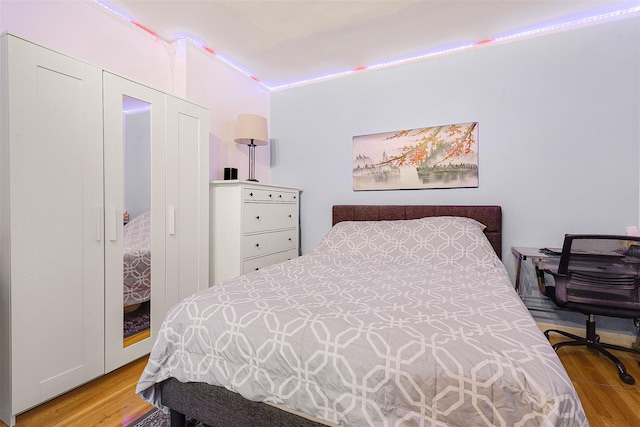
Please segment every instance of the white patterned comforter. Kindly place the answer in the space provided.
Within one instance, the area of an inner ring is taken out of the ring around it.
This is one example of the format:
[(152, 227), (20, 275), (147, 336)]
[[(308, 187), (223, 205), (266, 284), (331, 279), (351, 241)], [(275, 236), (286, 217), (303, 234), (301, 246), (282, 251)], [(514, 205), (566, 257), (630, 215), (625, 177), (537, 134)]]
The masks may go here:
[(123, 235), (123, 271), (124, 307), (126, 307), (144, 302), (150, 300), (151, 289), (150, 285), (151, 275), (151, 239), (150, 235), (151, 227), (151, 214), (147, 212), (136, 217), (124, 226)]
[(307, 255), (242, 276), (191, 296), (170, 310), (158, 335), (147, 366), (136, 388), (141, 397), (161, 408), (158, 383), (172, 376), (183, 382), (202, 382), (223, 386), (249, 399), (280, 404), (344, 426), (588, 426), (579, 399), (557, 356), (514, 291), (504, 268), (476, 222), (467, 218), (439, 217), (408, 221), (378, 222), (345, 222), (336, 225), (315, 251)]

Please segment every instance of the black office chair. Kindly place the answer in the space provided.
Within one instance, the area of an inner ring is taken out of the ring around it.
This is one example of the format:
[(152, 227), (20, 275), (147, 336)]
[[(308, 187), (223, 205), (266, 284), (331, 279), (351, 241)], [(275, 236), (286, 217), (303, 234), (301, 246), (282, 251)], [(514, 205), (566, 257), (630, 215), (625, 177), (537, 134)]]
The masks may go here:
[(556, 343), (553, 347), (556, 351), (565, 346), (584, 346), (602, 353), (616, 365), (621, 380), (628, 384), (634, 384), (635, 380), (628, 372), (620, 360), (606, 349), (611, 349), (634, 353), (640, 355), (640, 351), (630, 348), (600, 342), (600, 338), (596, 333), (595, 315), (634, 319), (635, 325), (639, 327), (640, 311), (639, 284), (640, 280), (640, 237), (605, 235), (566, 235), (561, 253), (557, 270), (544, 270), (555, 278), (555, 286), (547, 286), (544, 293), (560, 307), (580, 312), (588, 316), (586, 323), (586, 338), (555, 329), (550, 329), (544, 332), (547, 339), (552, 331), (574, 340)]

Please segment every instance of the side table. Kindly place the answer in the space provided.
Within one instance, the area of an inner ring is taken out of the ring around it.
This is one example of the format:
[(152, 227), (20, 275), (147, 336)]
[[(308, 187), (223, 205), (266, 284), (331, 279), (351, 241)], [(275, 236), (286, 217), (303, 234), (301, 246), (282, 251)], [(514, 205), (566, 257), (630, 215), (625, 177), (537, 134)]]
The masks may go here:
[(556, 258), (557, 256), (541, 252), (540, 248), (524, 247), (511, 247), (511, 251), (514, 256), (516, 265), (516, 273), (515, 288), (516, 292), (520, 293), (520, 279), (522, 264), (523, 260), (531, 259), (531, 261), (536, 267), (536, 275), (539, 289), (544, 294), (544, 272), (538, 268), (540, 261), (550, 258)]

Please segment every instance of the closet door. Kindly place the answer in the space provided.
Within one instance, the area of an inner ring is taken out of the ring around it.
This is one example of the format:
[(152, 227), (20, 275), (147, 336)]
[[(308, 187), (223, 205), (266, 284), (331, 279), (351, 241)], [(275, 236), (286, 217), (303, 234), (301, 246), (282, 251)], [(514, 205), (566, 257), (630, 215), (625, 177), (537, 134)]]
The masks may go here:
[[(3, 218), (3, 248), (11, 248), (5, 254), (9, 263), (3, 266), (3, 287), (11, 285), (0, 309), (10, 311), (10, 323), (1, 325), (3, 332), (10, 331), (11, 340), (2, 345), (2, 368), (3, 420), (7, 420), (7, 408), (13, 423), (15, 414), (103, 374), (103, 306), (103, 240), (101, 224), (102, 194), (102, 128), (101, 70), (92, 66), (12, 36), (6, 36), (8, 49), (8, 98), (0, 101), (8, 103), (8, 138), (2, 145), (8, 144), (8, 162), (2, 162), (3, 174), (9, 180), (3, 182), (3, 211), (9, 215)], [(7, 361), (4, 357), (9, 350), (11, 354)], [(5, 396), (12, 401), (7, 406)]]
[(209, 111), (187, 101), (167, 95), (167, 269), (167, 309), (184, 298), (208, 286), (209, 221), (208, 217), (209, 207), (208, 191), (209, 173)]
[[(108, 372), (149, 353), (166, 311), (165, 286), (166, 158), (165, 95), (145, 86), (104, 71), (103, 76), (105, 159), (105, 298), (105, 368)], [(133, 342), (125, 338), (125, 315), (138, 310), (145, 305), (149, 306), (150, 318), (148, 330), (133, 334)]]

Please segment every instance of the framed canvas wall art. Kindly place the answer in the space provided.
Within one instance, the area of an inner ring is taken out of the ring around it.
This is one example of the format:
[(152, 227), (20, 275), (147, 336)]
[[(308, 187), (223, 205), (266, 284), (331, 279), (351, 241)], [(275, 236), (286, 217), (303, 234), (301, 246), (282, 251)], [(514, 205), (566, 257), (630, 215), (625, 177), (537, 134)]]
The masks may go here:
[(436, 126), (359, 136), (353, 137), (353, 190), (379, 190), (478, 187), (478, 122)]

